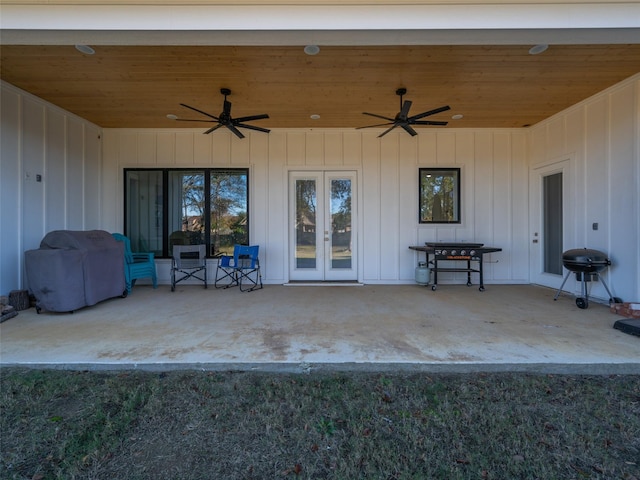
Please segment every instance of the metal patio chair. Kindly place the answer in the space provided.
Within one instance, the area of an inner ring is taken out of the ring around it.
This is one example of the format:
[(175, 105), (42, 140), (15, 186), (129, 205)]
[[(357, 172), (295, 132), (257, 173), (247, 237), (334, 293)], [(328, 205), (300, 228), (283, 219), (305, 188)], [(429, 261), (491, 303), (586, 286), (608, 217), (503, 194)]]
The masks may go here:
[(245, 292), (263, 288), (262, 279), (258, 255), (259, 255), (259, 246), (255, 245), (253, 246), (235, 245), (233, 256), (228, 255), (224, 255), (220, 257), (216, 272), (215, 285), (216, 288), (227, 288), (238, 286), (241, 291)]
[[(171, 292), (175, 291), (176, 284), (190, 278), (204, 282), (204, 289), (208, 288), (207, 279), (206, 250), (206, 246), (202, 244), (200, 245), (174, 245), (172, 250), (171, 283)], [(178, 278), (176, 274), (180, 275)]]
[(125, 244), (124, 245), (125, 279), (127, 294), (131, 293), (132, 287), (135, 285), (136, 279), (145, 278), (151, 278), (154, 290), (158, 286), (154, 252), (132, 252), (129, 238), (119, 233), (112, 233), (113, 238)]

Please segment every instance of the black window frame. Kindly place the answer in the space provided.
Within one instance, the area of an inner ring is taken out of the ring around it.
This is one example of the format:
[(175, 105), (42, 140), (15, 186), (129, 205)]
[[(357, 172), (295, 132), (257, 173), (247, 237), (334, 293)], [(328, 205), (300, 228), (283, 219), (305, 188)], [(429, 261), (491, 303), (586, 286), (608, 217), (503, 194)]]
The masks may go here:
[[(178, 172), (202, 172), (204, 175), (204, 187), (205, 191), (210, 192), (211, 188), (211, 174), (217, 172), (240, 172), (246, 175), (247, 190), (246, 195), (246, 224), (247, 238), (251, 239), (250, 224), (250, 168), (229, 168), (219, 167), (215, 168), (205, 167), (191, 167), (181, 168), (177, 167), (167, 168), (160, 168), (156, 167), (144, 168), (131, 167), (123, 169), (123, 231), (124, 235), (128, 235), (127, 228), (129, 216), (127, 200), (128, 190), (127, 181), (129, 172), (162, 172), (162, 190), (163, 194), (162, 203), (162, 254), (155, 258), (171, 258), (171, 253), (169, 250), (169, 198), (168, 194), (169, 188), (169, 173), (173, 171)], [(207, 247), (207, 258), (214, 258), (218, 255), (212, 255), (209, 247), (211, 243), (210, 215), (211, 209), (211, 200), (210, 195), (204, 195), (205, 209), (209, 214), (205, 216), (204, 240)]]
[[(433, 225), (442, 224), (462, 224), (462, 208), (461, 185), (462, 181), (461, 168), (457, 167), (425, 167), (419, 168), (418, 183), (418, 220), (420, 224), (429, 224)], [(423, 182), (424, 174), (430, 173), (435, 174), (440, 174), (450, 172), (456, 179), (456, 183), (452, 192), (455, 196), (454, 203), (454, 218), (451, 220), (430, 220), (423, 217), (423, 208), (426, 201), (427, 191), (428, 186)]]

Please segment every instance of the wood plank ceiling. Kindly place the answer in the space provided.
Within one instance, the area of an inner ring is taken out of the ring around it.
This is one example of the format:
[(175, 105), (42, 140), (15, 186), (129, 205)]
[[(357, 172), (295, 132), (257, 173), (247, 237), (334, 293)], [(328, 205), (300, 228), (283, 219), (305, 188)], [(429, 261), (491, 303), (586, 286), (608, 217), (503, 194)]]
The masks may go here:
[[(301, 46), (95, 46), (95, 55), (80, 54), (73, 46), (3, 45), (0, 54), (0, 78), (100, 126), (108, 128), (208, 128), (208, 124), (171, 121), (166, 114), (187, 118), (206, 118), (179, 105), (185, 103), (216, 116), (222, 111), (221, 87), (230, 88), (233, 117), (267, 113), (271, 118), (252, 122), (256, 126), (271, 128), (354, 128), (382, 122), (361, 114), (366, 111), (394, 118), (401, 103), (395, 92), (400, 86), (408, 89), (404, 99), (413, 101), (410, 115), (449, 104), (452, 110), (427, 118), (449, 121), (448, 127), (417, 127), (422, 128), (506, 128), (532, 125), (640, 71), (640, 45), (552, 45), (540, 55), (529, 55), (530, 45), (345, 46), (322, 46), (317, 56), (306, 55)], [(451, 115), (462, 114), (462, 119), (452, 120)]]

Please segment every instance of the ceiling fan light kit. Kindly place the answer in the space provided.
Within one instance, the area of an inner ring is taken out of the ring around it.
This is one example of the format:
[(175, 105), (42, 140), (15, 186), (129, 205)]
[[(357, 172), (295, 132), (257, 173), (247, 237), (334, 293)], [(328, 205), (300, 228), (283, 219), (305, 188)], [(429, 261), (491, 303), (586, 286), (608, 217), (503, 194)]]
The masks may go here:
[(180, 121), (218, 123), (202, 133), (208, 134), (224, 126), (239, 138), (246, 138), (238, 128), (249, 129), (266, 133), (271, 131), (265, 128), (259, 127), (245, 123), (245, 122), (269, 118), (268, 114), (261, 114), (242, 117), (233, 119), (231, 115), (231, 110), (232, 104), (226, 98), (231, 94), (231, 90), (227, 88), (221, 88), (220, 92), (224, 97), (223, 106), (223, 110), (217, 117), (208, 113), (183, 103), (179, 104), (184, 107), (199, 113), (210, 119), (194, 119), (172, 118), (176, 116), (171, 114), (166, 117)]
[(409, 117), (409, 111), (413, 102), (407, 100), (403, 102), (403, 97), (407, 92), (407, 88), (397, 88), (396, 93), (400, 98), (400, 112), (396, 114), (395, 118), (386, 117), (381, 115), (365, 112), (363, 114), (386, 120), (386, 123), (371, 125), (357, 128), (356, 129), (391, 126), (378, 136), (378, 138), (382, 137), (395, 128), (400, 127), (412, 136), (417, 135), (417, 132), (411, 126), (416, 125), (446, 126), (449, 122), (441, 121), (421, 120), (424, 118), (445, 111), (450, 110), (450, 106), (444, 106), (415, 115)]

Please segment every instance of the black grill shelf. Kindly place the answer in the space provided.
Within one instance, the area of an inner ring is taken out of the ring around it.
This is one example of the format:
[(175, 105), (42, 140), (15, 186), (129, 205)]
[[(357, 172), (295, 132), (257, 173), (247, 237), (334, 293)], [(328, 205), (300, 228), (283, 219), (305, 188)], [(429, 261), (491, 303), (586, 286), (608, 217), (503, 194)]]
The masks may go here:
[(436, 272), (461, 272), (476, 273), (480, 273), (480, 269), (466, 268), (455, 268), (448, 267), (444, 268), (432, 268), (431, 271)]

